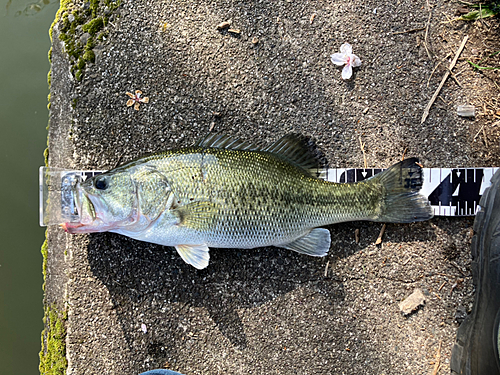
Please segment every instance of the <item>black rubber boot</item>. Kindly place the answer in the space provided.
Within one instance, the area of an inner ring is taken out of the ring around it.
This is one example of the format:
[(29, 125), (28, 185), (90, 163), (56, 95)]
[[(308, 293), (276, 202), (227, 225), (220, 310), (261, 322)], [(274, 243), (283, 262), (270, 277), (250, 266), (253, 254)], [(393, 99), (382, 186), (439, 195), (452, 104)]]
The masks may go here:
[(473, 310), (458, 329), (456, 342), (453, 348), (450, 367), (453, 373), (464, 375), (500, 375), (499, 342), (500, 300), (500, 170), (498, 170), (491, 180), (492, 186), (486, 190), (480, 201), (481, 210), (477, 214), (474, 224), (474, 235), (471, 246), (472, 256), (472, 272), (475, 289), (475, 297)]

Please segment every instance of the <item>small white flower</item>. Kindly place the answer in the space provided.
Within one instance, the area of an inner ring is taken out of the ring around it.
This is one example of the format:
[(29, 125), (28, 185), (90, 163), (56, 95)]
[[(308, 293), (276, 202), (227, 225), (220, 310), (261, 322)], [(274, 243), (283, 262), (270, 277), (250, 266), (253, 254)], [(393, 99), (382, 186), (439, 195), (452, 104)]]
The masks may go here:
[(141, 329), (144, 334), (148, 333), (147, 332), (147, 328), (145, 324), (143, 322), (141, 325)]
[(330, 56), (333, 63), (339, 66), (345, 65), (342, 71), (342, 78), (345, 80), (350, 79), (352, 75), (352, 67), (358, 67), (361, 65), (361, 61), (358, 56), (354, 55), (352, 52), (352, 47), (349, 43), (344, 43), (340, 48), (340, 53), (336, 53)]

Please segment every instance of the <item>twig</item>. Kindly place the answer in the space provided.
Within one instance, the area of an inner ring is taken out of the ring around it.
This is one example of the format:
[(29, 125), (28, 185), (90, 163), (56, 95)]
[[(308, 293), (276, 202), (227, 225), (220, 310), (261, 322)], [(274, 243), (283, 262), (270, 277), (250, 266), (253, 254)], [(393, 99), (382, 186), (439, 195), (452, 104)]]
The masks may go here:
[(464, 281), (462, 280), (464, 279), (457, 279), (457, 281), (451, 286), (450, 293), (449, 293), (451, 297), (453, 291), (458, 285), (459, 284)]
[(324, 277), (327, 277), (328, 273), (329, 261), (328, 261), (325, 268)]
[(460, 268), (460, 266), (453, 261), (448, 262), (459, 271), (462, 275), (462, 276), (466, 277), (467, 276), (465, 272)]
[(385, 231), (386, 227), (386, 226), (385, 222), (382, 227), (378, 237), (375, 243), (377, 245), (381, 244), (383, 235)]
[(484, 128), (485, 124), (483, 124), (479, 131), (478, 131), (473, 139), (473, 143), (475, 141), (478, 136), (482, 131)]
[(429, 84), (432, 77), (434, 73), (440, 64), (447, 59), (450, 55), (450, 52), (447, 56), (440, 61), (438, 63), (433, 70), (434, 71), (432, 71), (427, 83), (427, 87), (429, 87)]
[(450, 71), (450, 74), (452, 78), (457, 84), (460, 88), (464, 88), (462, 86), (456, 77), (456, 74), (455, 74)]
[(364, 149), (365, 143), (362, 142), (361, 137), (360, 135), (359, 138), (359, 139), (361, 150), (363, 154), (364, 163), (364, 167), (365, 169), (367, 168), (367, 164), (365, 151)]
[(391, 33), (391, 35), (397, 35), (401, 34), (414, 32), (417, 31), (425, 30), (426, 28), (427, 27), (422, 27), (420, 28), (416, 28), (408, 30), (396, 32)]
[(426, 26), (426, 30), (424, 38), (424, 46), (426, 50), (428, 56), (430, 60), (432, 57), (427, 47), (428, 32), (429, 30), (430, 22), (432, 14), (429, 8), (429, 17)]
[(441, 82), (431, 99), (427, 105), (422, 116), (421, 123), (424, 123), (429, 114), (430, 109), (432, 106), (444, 84), (450, 73), (454, 67), (468, 39), (468, 36), (465, 36), (455, 55), (455, 56), (448, 69), (445, 73)]
[(438, 291), (442, 291), (441, 290), (447, 282), (448, 281), (444, 281), (440, 287), (439, 287)]
[(356, 244), (359, 244), (360, 240), (360, 231), (358, 227), (356, 230), (355, 228), (355, 240)]
[(434, 365), (434, 369), (433, 370), (432, 375), (437, 375), (438, 372), (440, 367), (441, 349), (442, 344), (442, 340), (440, 340), (438, 348), (435, 356), (436, 360)]
[(440, 96), (438, 96), (438, 100), (439, 99), (442, 101), (447, 105), (449, 105), (449, 103), (448, 103)]
[(483, 128), (483, 135), (486, 148), (487, 147), (489, 147), (487, 139), (486, 134), (484, 127)]

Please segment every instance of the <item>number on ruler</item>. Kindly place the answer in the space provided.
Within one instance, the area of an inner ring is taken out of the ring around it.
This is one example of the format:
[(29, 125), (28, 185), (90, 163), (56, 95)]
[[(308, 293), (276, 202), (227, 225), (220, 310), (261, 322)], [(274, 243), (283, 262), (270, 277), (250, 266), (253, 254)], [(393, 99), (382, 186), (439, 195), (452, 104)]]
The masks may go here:
[(430, 194), (428, 198), (432, 206), (455, 207), (455, 215), (474, 215), (478, 203), (480, 198), (480, 192), (483, 179), (483, 169), (453, 169)]

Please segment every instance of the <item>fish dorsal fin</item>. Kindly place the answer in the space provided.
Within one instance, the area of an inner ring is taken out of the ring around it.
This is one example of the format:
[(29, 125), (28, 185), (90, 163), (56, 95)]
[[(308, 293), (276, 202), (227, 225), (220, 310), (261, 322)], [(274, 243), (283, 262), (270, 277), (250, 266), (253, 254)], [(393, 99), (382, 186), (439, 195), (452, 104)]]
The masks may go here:
[(205, 244), (201, 244), (199, 245), (179, 245), (175, 246), (175, 247), (179, 254), (186, 263), (190, 264), (196, 268), (201, 270), (207, 267), (209, 262), (209, 247)]
[(251, 150), (254, 151), (260, 149), (252, 144), (235, 137), (229, 135), (225, 135), (221, 134), (211, 133), (204, 138), (195, 143), (195, 147), (210, 148), (230, 149), (231, 150), (247, 151)]
[(283, 137), (266, 148), (262, 149), (262, 151), (273, 153), (303, 169), (311, 175), (315, 177), (323, 177), (326, 171), (326, 160), (323, 154), (315, 147), (314, 143), (310, 138), (297, 134), (290, 134)]
[(285, 136), (268, 146), (264, 148), (259, 147), (235, 137), (221, 134), (212, 133), (195, 143), (195, 147), (227, 149), (241, 151), (260, 151), (272, 153), (289, 162), (301, 168), (311, 176), (319, 178), (324, 178), (326, 174), (327, 166), (326, 160), (323, 154), (315, 146), (311, 139), (302, 135), (296, 134), (290, 134)]
[(323, 257), (328, 253), (330, 246), (331, 240), (330, 233), (327, 229), (323, 228), (315, 228), (306, 235), (297, 239), (290, 243), (279, 245), (276, 246), (292, 250), (302, 254), (319, 257)]

